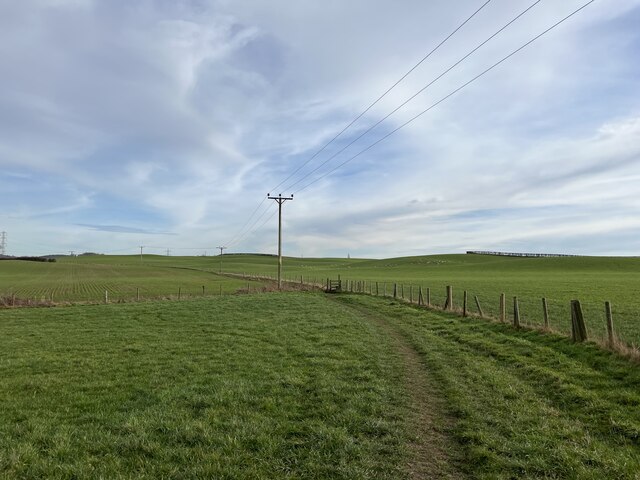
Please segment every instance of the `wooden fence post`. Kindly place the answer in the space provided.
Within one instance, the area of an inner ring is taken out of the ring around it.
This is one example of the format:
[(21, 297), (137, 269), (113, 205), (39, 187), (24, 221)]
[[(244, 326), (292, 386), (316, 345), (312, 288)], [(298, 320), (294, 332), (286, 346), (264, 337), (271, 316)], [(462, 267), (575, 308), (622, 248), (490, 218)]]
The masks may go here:
[(378, 296), (379, 296), (379, 285), (377, 281), (376, 282), (376, 291), (375, 295)]
[(430, 287), (427, 287), (426, 296), (426, 302), (427, 306), (431, 307), (431, 294)]
[(394, 299), (397, 298), (397, 285), (398, 284), (394, 283), (393, 292), (393, 297)]
[(423, 294), (422, 287), (420, 284), (418, 294), (418, 305), (421, 306), (422, 306), (423, 302)]
[(413, 303), (413, 285), (410, 285), (409, 302), (412, 303)]
[(444, 310), (453, 310), (454, 306), (453, 305), (453, 291), (452, 286), (447, 286), (446, 289), (446, 300), (444, 308)]
[(202, 289), (202, 295), (205, 296), (205, 287), (203, 284)]
[(474, 296), (476, 305), (479, 313), (480, 317), (484, 317), (484, 316), (479, 300), (478, 296)]
[(463, 317), (466, 317), (467, 315), (467, 292), (468, 291), (464, 290), (463, 295)]
[(520, 326), (520, 315), (518, 301), (517, 296), (514, 296), (513, 299), (514, 304), (513, 305), (513, 316), (514, 314), (513, 321), (513, 325), (517, 328), (521, 327)]
[(107, 304), (108, 302), (108, 290), (105, 290), (104, 299), (104, 303)]
[(140, 300), (139, 287), (137, 287), (136, 290), (136, 300), (138, 301)]
[(179, 287), (178, 294), (178, 300), (182, 299), (181, 298), (181, 287)]
[(606, 322), (608, 338), (609, 346), (613, 347), (615, 343), (615, 338), (613, 325), (612, 314), (611, 304), (608, 300), (605, 303)]
[(577, 300), (571, 300), (572, 334), (572, 338), (574, 342), (582, 342), (587, 340), (587, 336), (586, 327), (582, 310), (580, 302)]
[(499, 312), (501, 322), (506, 322), (506, 298), (504, 293), (501, 293), (499, 306), (500, 314)]
[(549, 329), (549, 323), (548, 306), (546, 297), (543, 297), (542, 300), (543, 311), (544, 327), (545, 329)]

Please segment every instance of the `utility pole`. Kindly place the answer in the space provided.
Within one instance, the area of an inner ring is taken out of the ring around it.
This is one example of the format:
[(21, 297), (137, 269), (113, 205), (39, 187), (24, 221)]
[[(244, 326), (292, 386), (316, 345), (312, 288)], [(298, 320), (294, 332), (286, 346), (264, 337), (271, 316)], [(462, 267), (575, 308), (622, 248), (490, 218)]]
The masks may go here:
[(282, 204), (289, 200), (293, 200), (293, 194), (289, 197), (283, 197), (281, 193), (277, 197), (273, 197), (268, 194), (266, 198), (274, 200), (278, 203), (278, 211), (279, 215), (278, 226), (278, 289), (281, 289), (282, 258)]
[(227, 249), (227, 247), (225, 246), (217, 246), (219, 247), (215, 247), (220, 250), (220, 266), (219, 273), (222, 273), (222, 262), (223, 250)]
[(166, 256), (170, 256), (171, 252), (170, 248), (169, 250), (168, 248), (166, 251)]
[(142, 263), (143, 259), (143, 250), (144, 246), (140, 246), (140, 260)]
[(2, 231), (0, 234), (0, 255), (6, 255), (6, 239), (7, 235), (6, 231)]

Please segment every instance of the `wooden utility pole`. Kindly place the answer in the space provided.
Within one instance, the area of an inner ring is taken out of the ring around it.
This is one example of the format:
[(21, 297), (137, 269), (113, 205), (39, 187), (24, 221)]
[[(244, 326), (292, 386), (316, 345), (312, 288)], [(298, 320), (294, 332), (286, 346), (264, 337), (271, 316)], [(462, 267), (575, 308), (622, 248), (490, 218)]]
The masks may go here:
[(281, 193), (277, 197), (273, 197), (268, 194), (267, 197), (268, 199), (275, 200), (278, 204), (278, 257), (278, 289), (281, 289), (282, 260), (282, 205), (288, 200), (293, 200), (293, 194), (289, 197), (283, 197)]
[(141, 263), (143, 259), (143, 250), (144, 246), (140, 246), (140, 259)]
[(220, 264), (219, 273), (222, 273), (222, 264), (223, 250), (227, 249), (227, 247), (225, 246), (217, 246), (219, 247), (215, 247), (220, 250)]

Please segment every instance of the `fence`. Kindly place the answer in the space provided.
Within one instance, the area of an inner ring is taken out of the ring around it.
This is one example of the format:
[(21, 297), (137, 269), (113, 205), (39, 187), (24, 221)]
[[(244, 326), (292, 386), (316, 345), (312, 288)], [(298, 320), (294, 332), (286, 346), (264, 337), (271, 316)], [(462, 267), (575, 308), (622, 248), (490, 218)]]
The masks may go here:
[[(337, 280), (302, 275), (283, 277), (283, 284), (291, 286), (303, 285), (333, 293), (338, 292), (360, 294), (391, 298), (421, 307), (458, 314), (464, 317), (476, 317), (510, 324), (517, 328), (533, 328), (560, 333), (570, 336), (576, 342), (591, 340), (614, 349), (637, 356), (638, 335), (635, 327), (626, 332), (615, 329), (612, 303), (608, 300), (603, 302), (572, 300), (568, 302), (562, 302), (544, 297), (537, 298), (513, 296), (502, 293), (493, 297), (486, 296), (482, 297), (464, 289), (455, 289), (452, 285), (441, 286), (435, 289), (427, 286), (397, 282), (386, 282), (355, 279), (342, 279), (339, 275)], [(244, 274), (234, 274), (246, 279), (277, 281), (273, 275), (249, 275)]]

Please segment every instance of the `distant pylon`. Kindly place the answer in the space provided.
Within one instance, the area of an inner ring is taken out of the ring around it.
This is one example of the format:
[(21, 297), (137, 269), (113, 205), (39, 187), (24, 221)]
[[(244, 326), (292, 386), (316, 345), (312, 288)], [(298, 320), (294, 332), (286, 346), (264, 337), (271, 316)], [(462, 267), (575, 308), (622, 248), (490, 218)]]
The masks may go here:
[(6, 241), (7, 233), (4, 231), (0, 233), (0, 255), (6, 255)]

